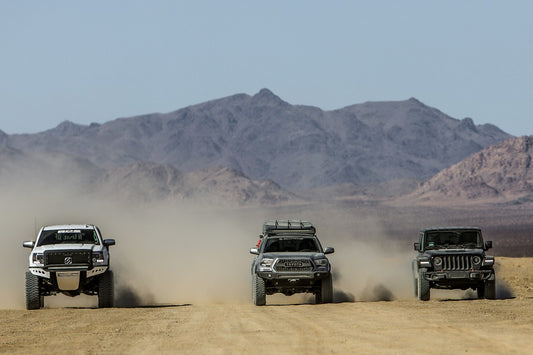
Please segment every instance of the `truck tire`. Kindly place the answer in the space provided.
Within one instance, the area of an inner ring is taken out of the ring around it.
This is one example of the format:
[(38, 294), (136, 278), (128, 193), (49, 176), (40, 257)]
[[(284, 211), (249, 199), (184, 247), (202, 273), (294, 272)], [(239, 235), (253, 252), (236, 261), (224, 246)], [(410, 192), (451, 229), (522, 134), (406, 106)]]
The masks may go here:
[(417, 285), (418, 295), (418, 299), (424, 301), (428, 301), (430, 298), (430, 286), (429, 281), (425, 279), (425, 272), (421, 271), (420, 270)]
[(331, 303), (333, 300), (333, 292), (332, 279), (331, 274), (330, 276), (326, 278), (321, 281), (321, 288), (320, 292), (315, 295), (315, 303), (319, 304), (324, 303)]
[(113, 307), (114, 303), (114, 279), (112, 270), (108, 270), (100, 276), (98, 282), (98, 308), (108, 308)]
[(265, 283), (264, 279), (263, 279), (256, 274), (253, 274), (252, 281), (252, 288), (254, 305), (259, 306), (264, 306), (266, 303), (266, 296)]
[(32, 274), (31, 272), (27, 271), (25, 277), (25, 283), (26, 305), (26, 309), (29, 310), (40, 309), (44, 305), (43, 301), (44, 297), (40, 295), (40, 280), (37, 276)]
[(490, 279), (485, 281), (484, 289), (485, 289), (484, 295), (485, 299), (496, 299), (496, 290), (495, 279)]
[(415, 277), (413, 278), (414, 282), (414, 296), (417, 297), (418, 297), (418, 279)]

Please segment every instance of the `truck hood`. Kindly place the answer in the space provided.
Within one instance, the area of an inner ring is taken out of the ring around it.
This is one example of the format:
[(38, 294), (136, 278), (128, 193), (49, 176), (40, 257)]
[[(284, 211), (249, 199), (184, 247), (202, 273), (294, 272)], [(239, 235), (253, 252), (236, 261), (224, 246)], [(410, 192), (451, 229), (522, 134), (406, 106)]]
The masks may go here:
[(289, 252), (280, 252), (278, 253), (266, 253), (262, 254), (263, 259), (264, 258), (270, 258), (274, 259), (281, 258), (303, 258), (318, 259), (325, 258), (325, 254), (321, 253), (311, 252), (297, 252), (293, 253)]
[(86, 250), (91, 251), (95, 250), (98, 251), (102, 250), (102, 246), (93, 244), (54, 244), (50, 245), (46, 245), (35, 247), (33, 251), (37, 253), (43, 253), (46, 249), (46, 251), (50, 250), (54, 251), (69, 250)]

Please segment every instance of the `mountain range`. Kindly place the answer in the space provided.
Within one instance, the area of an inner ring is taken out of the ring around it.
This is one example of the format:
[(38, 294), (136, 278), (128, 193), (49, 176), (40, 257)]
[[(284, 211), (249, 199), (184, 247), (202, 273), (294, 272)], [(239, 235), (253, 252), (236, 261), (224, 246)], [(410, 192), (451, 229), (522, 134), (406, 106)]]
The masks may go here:
[(66, 121), (54, 128), (40, 133), (8, 135), (0, 131), (0, 145), (24, 152), (66, 154), (87, 160), (100, 169), (119, 169), (139, 162), (149, 162), (172, 167), (185, 174), (205, 169), (228, 168), (254, 181), (268, 180), (286, 190), (299, 191), (343, 184), (372, 184), (401, 179), (424, 181), (475, 152), (512, 137), (491, 124), (476, 125), (471, 118), (455, 119), (413, 98), (404, 101), (368, 102), (330, 111), (311, 106), (288, 104), (266, 88), (254, 95), (239, 94), (190, 106), (168, 113), (157, 113), (117, 119), (103, 124), (81, 125)]
[(432, 178), (419, 186), (410, 196), (419, 201), (440, 201), (447, 200), (460, 201), (487, 200), (485, 201), (511, 200), (515, 201), (528, 200), (533, 196), (533, 168), (532, 164), (533, 142), (533, 136), (524, 136), (498, 143), (473, 154), (460, 162), (440, 172)]
[(219, 206), (252, 205), (267, 205), (299, 202), (300, 198), (269, 180), (252, 180), (236, 170), (225, 167), (215, 167), (197, 170), (193, 172), (183, 173), (171, 165), (148, 162), (138, 162), (115, 168), (100, 168), (86, 159), (59, 152), (26, 152), (10, 147), (0, 147), (0, 191), (19, 191), (25, 196), (36, 194), (53, 194), (59, 190), (64, 194), (75, 196), (84, 195), (117, 199), (130, 202), (172, 201), (185, 201), (189, 203), (207, 203)]

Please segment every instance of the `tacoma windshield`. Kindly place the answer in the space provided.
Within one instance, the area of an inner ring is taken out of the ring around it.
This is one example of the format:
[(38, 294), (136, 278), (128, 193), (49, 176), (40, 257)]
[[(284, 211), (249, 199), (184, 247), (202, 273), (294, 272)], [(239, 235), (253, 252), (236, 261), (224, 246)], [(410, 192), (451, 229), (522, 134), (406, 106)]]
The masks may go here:
[(73, 230), (44, 230), (41, 235), (39, 239), (38, 246), (56, 244), (99, 244), (99, 240), (95, 230), (91, 229), (77, 229)]
[(426, 232), (425, 239), (425, 249), (437, 249), (454, 247), (465, 248), (483, 248), (481, 233), (475, 230), (453, 231), (447, 230), (445, 231), (432, 231)]
[(264, 251), (265, 253), (274, 252), (320, 252), (318, 243), (316, 239), (311, 237), (270, 237), (267, 241)]

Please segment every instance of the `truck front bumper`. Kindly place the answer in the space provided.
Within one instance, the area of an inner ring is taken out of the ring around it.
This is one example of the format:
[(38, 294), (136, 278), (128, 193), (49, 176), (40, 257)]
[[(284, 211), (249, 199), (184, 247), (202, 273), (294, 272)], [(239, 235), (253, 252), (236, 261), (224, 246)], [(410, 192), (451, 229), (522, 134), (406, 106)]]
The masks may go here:
[(264, 271), (258, 271), (257, 274), (260, 277), (266, 280), (288, 280), (295, 281), (300, 280), (305, 281), (314, 280), (318, 280), (326, 278), (331, 275), (329, 271), (320, 271), (298, 272), (299, 273), (291, 272), (286, 272)]
[(108, 269), (107, 265), (102, 266), (96, 266), (89, 270), (87, 267), (56, 267), (52, 268), (34, 267), (30, 267), (29, 270), (32, 274), (43, 278), (50, 279), (52, 273), (61, 272), (75, 272), (86, 271), (86, 276), (87, 278), (102, 274)]

